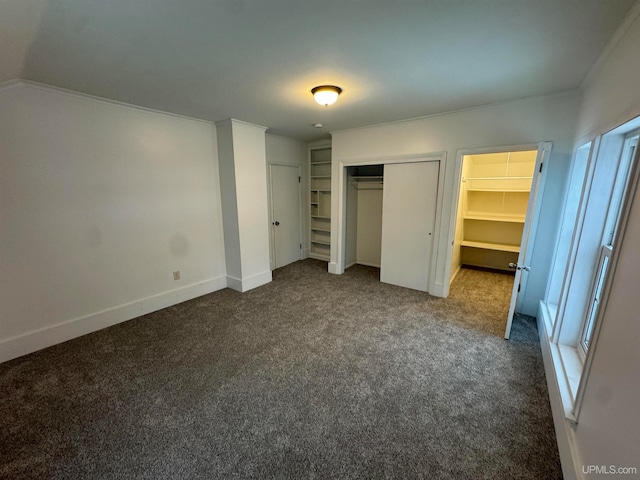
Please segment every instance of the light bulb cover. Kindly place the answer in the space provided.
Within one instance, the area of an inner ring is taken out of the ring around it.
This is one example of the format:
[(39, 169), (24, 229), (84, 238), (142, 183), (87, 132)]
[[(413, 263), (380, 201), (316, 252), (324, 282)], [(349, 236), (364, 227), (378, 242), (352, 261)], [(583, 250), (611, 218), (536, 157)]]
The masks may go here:
[(339, 87), (331, 85), (323, 85), (314, 87), (311, 91), (314, 97), (315, 101), (321, 105), (327, 106), (332, 104), (335, 102), (342, 91), (343, 90)]

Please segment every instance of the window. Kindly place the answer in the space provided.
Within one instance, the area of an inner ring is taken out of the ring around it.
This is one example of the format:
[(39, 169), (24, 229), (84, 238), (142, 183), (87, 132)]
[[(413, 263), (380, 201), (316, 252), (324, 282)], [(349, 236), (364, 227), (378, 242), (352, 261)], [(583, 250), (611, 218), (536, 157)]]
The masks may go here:
[(634, 132), (625, 136), (616, 175), (613, 184), (610, 202), (606, 216), (603, 243), (600, 248), (598, 261), (589, 298), (588, 312), (582, 330), (578, 352), (582, 360), (584, 361), (590, 345), (594, 329), (595, 322), (613, 249), (615, 234), (619, 223), (622, 204), (629, 178), (632, 163), (638, 141), (638, 134)]
[(549, 348), (567, 418), (577, 421), (592, 354), (597, 342), (601, 306), (606, 302), (608, 276), (613, 270), (617, 239), (620, 233), (625, 201), (632, 174), (636, 178), (640, 167), (635, 166), (640, 126), (640, 116), (631, 122), (595, 139), (577, 150), (573, 160), (566, 190), (562, 217), (552, 269), (545, 298), (540, 310), (549, 338)]

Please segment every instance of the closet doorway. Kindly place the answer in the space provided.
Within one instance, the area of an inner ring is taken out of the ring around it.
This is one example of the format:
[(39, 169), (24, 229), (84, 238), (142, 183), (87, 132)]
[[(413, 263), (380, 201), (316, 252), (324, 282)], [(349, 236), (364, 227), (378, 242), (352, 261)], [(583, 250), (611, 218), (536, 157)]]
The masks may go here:
[[(545, 144), (539, 149), (503, 151), (464, 154), (462, 158), (460, 182), (450, 282), (464, 269), (479, 269), (499, 275), (510, 275), (514, 278), (511, 298), (504, 299), (509, 308), (505, 320), (505, 338), (509, 338), (513, 316), (517, 308), (518, 295), (526, 278), (525, 274), (531, 269), (527, 257), (527, 249), (543, 157), (551, 145)], [(490, 281), (482, 288), (491, 289)]]
[(437, 208), (440, 162), (434, 161), (412, 161), (383, 164), (346, 167), (346, 179), (345, 264), (347, 268), (357, 263), (380, 268), (380, 281), (407, 288), (428, 292), (432, 275), (432, 266)]

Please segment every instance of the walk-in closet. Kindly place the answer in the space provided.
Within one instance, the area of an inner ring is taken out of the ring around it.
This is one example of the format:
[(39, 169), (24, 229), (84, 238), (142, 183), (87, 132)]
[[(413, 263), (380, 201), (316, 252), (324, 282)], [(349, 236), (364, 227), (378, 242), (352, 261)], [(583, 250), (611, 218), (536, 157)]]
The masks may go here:
[(536, 159), (537, 151), (522, 151), (485, 154), (467, 155), (463, 157), (462, 171), (456, 225), (456, 232), (452, 262), (452, 280), (461, 268), (472, 267), (506, 271), (512, 271), (510, 264), (516, 264), (520, 250)]
[[(482, 270), (493, 275), (494, 281), (487, 280), (473, 288), (483, 291), (486, 298), (493, 298), (498, 301), (498, 296), (504, 296), (507, 303), (514, 302), (511, 292), (505, 293), (504, 289), (496, 290), (498, 285), (505, 284), (497, 277), (511, 275), (511, 286), (517, 268), (529, 268), (517, 265), (521, 249), (526, 248), (525, 228), (536, 166), (537, 150), (525, 151), (507, 152), (465, 155), (462, 160), (462, 164), (451, 274), (451, 283), (457, 278), (467, 277), (466, 273), (471, 269)], [(511, 314), (494, 320), (501, 325)]]

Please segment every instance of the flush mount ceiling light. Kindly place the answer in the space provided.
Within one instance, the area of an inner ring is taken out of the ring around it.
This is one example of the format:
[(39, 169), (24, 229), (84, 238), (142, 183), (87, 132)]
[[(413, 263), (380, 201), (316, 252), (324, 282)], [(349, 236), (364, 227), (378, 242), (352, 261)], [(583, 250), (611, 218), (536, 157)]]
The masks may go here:
[(314, 87), (311, 91), (314, 97), (315, 101), (321, 105), (327, 106), (333, 104), (337, 99), (342, 90), (341, 88), (336, 86), (330, 85), (323, 85)]

